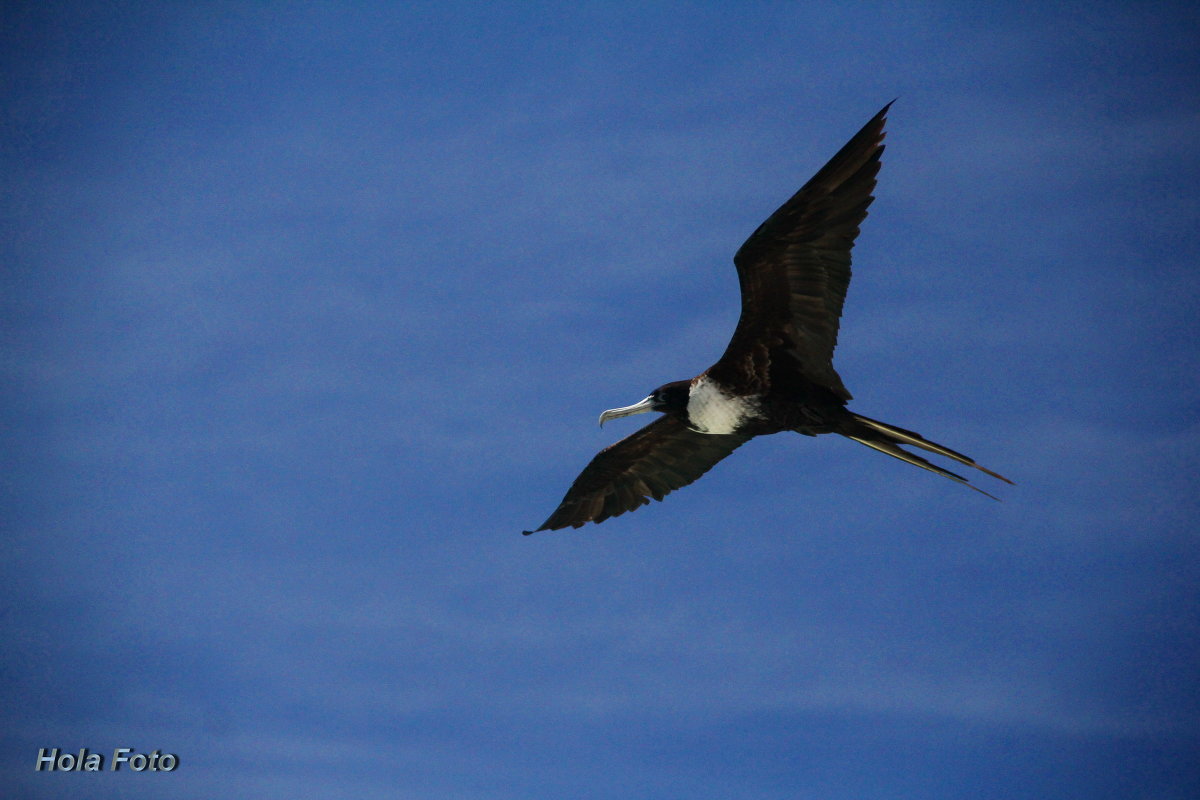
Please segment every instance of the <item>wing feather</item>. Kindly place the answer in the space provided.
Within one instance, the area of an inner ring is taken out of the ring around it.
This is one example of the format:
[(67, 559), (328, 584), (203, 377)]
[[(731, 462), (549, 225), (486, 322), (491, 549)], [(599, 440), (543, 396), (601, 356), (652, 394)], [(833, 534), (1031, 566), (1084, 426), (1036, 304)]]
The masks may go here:
[(756, 393), (770, 387), (754, 384), (773, 373), (772, 366), (786, 366), (845, 400), (852, 398), (832, 364), (843, 305), (851, 276), (851, 250), (872, 198), (884, 146), (882, 142), (889, 103), (793, 196), (760, 225), (734, 256), (742, 297), (742, 314), (726, 352), (710, 372), (716, 380)]
[(598, 523), (649, 503), (649, 498), (660, 500), (672, 491), (692, 483), (751, 437), (738, 434), (704, 434), (693, 431), (675, 417), (664, 416), (598, 453), (574, 482), (558, 507), (537, 531), (581, 526), (590, 521)]

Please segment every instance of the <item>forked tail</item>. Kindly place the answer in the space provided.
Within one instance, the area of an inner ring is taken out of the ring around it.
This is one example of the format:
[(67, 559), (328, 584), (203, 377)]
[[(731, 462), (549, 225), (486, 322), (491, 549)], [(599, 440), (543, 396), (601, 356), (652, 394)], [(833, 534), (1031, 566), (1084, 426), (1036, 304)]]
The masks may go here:
[(938, 474), (962, 484), (993, 499), (1000, 499), (968, 483), (967, 479), (955, 473), (937, 466), (920, 456), (903, 449), (898, 445), (907, 444), (943, 456), (961, 464), (972, 467), (1012, 485), (1012, 481), (978, 464), (967, 456), (928, 440), (916, 433), (850, 412), (853, 422), (848, 423), (839, 433), (860, 443), (908, 463)]

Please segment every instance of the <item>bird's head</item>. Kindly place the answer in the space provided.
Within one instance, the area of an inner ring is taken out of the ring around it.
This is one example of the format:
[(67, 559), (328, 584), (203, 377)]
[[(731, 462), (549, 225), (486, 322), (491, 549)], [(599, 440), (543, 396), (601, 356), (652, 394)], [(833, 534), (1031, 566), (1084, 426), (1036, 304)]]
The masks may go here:
[(690, 381), (683, 380), (665, 384), (657, 388), (641, 401), (631, 406), (606, 410), (600, 416), (599, 421), (601, 426), (608, 420), (652, 411), (680, 415), (686, 417), (690, 386)]

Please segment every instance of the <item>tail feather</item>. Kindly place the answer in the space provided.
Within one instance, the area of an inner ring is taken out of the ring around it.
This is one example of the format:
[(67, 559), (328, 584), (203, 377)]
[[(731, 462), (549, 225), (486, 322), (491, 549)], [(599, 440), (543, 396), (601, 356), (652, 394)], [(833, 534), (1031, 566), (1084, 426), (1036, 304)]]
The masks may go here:
[(921, 456), (907, 452), (892, 442), (870, 441), (856, 436), (848, 435), (848, 438), (901, 460), (948, 478), (988, 497), (998, 501), (997, 497), (971, 484), (968, 480), (957, 474), (944, 469), (933, 464)]
[(942, 445), (929, 441), (917, 433), (852, 413), (852, 417), (857, 424), (852, 430), (843, 431), (843, 435), (867, 446), (906, 462), (946, 477), (994, 499), (999, 499), (974, 486), (961, 476), (937, 466), (920, 456), (902, 449), (899, 444), (907, 444), (943, 456), (963, 465), (969, 466), (1007, 483), (1012, 484), (1011, 480), (978, 464), (968, 457)]

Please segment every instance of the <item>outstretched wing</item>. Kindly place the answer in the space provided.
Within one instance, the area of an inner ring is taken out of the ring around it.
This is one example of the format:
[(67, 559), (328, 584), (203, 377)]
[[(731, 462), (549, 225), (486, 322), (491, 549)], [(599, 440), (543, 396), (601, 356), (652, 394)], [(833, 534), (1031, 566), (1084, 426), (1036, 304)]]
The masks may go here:
[(797, 374), (847, 400), (851, 398), (832, 364), (842, 309), (851, 274), (851, 249), (872, 198), (882, 153), (887, 104), (826, 165), (752, 234), (734, 256), (741, 290), (742, 310), (737, 328), (721, 360), (709, 372), (719, 381), (751, 391), (763, 391), (769, 387), (752, 385), (767, 375)]
[(659, 501), (670, 492), (692, 483), (751, 437), (738, 434), (704, 434), (693, 431), (675, 417), (664, 416), (598, 453), (571, 486), (559, 506), (537, 531), (581, 526), (590, 521), (598, 523), (649, 503), (649, 497)]

